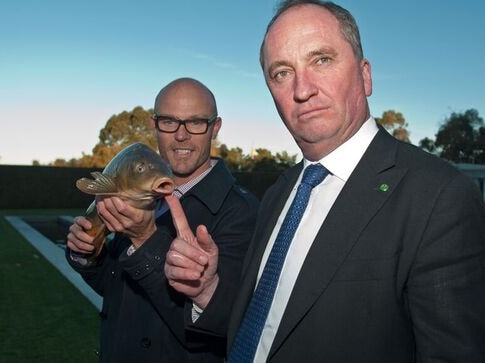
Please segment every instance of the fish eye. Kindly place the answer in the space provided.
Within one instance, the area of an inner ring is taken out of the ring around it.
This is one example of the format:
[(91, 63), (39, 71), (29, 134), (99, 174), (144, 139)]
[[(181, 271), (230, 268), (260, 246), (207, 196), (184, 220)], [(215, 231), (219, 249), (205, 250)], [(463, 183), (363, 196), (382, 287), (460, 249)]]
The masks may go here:
[(135, 171), (139, 173), (143, 173), (145, 170), (146, 169), (144, 164), (143, 163), (139, 163), (135, 165)]

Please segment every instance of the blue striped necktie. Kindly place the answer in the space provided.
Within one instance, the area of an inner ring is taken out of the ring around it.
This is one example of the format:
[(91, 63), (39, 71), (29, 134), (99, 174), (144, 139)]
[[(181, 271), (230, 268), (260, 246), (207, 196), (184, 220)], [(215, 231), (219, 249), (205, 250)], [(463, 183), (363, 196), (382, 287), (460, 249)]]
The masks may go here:
[(253, 361), (260, 338), (268, 315), (284, 261), (291, 242), (307, 205), (313, 187), (321, 183), (329, 171), (320, 164), (312, 164), (305, 169), (303, 176), (295, 197), (283, 221), (263, 271), (256, 289), (248, 306), (241, 324), (229, 354), (227, 363), (249, 363)]

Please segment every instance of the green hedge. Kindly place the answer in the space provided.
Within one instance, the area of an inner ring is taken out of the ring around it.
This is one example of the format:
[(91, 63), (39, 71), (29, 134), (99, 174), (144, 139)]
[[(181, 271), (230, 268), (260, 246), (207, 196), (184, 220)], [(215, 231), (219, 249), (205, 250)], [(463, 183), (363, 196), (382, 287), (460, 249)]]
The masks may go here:
[[(26, 166), (0, 165), (0, 209), (24, 209), (79, 208), (87, 208), (94, 198), (79, 191), (75, 185), (76, 180), (82, 177), (89, 177), (91, 171), (100, 171), (102, 169), (37, 166)], [(261, 198), (267, 188), (275, 181), (279, 174), (258, 172), (254, 173), (234, 173), (236, 178), (240, 184)]]

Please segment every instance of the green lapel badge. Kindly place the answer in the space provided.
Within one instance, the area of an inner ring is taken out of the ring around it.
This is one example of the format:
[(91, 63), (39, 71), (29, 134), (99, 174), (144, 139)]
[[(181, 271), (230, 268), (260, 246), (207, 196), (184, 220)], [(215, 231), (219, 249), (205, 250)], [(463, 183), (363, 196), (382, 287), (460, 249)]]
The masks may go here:
[(385, 192), (389, 190), (389, 185), (384, 183), (385, 184), (381, 184), (379, 187), (379, 190), (383, 192)]

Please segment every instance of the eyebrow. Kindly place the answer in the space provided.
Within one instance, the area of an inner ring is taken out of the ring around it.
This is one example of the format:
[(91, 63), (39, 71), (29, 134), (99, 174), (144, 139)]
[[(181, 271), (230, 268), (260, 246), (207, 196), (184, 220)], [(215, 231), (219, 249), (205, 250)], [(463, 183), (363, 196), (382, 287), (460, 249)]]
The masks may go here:
[[(338, 52), (332, 47), (321, 47), (321, 48), (314, 50), (309, 51), (305, 56), (305, 60), (309, 60), (317, 56), (326, 55), (332, 56), (334, 57), (338, 55)], [(283, 66), (291, 66), (291, 63), (287, 61), (283, 60), (279, 60), (272, 63), (268, 66), (268, 74), (271, 74), (274, 70), (276, 68)]]
[(283, 66), (289, 66), (290, 64), (289, 62), (285, 61), (278, 61), (274, 62), (268, 66), (268, 74), (271, 74), (275, 68), (277, 68)]
[(310, 59), (315, 57), (316, 56), (325, 55), (336, 56), (338, 53), (334, 48), (330, 47), (323, 47), (316, 50), (313, 50), (307, 53), (306, 58), (306, 59)]

